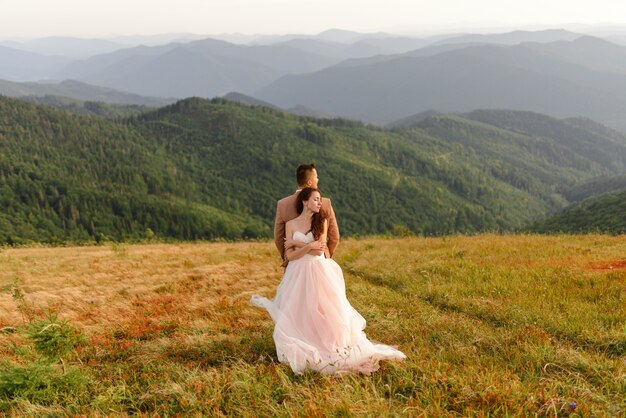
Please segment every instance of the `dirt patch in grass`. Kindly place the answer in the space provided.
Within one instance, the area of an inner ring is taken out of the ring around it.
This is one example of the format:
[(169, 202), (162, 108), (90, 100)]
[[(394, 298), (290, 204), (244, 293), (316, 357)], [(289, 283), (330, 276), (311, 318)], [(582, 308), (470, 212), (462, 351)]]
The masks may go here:
[(609, 271), (622, 270), (626, 270), (626, 259), (611, 259), (607, 260), (592, 261), (588, 264), (589, 268), (595, 271)]

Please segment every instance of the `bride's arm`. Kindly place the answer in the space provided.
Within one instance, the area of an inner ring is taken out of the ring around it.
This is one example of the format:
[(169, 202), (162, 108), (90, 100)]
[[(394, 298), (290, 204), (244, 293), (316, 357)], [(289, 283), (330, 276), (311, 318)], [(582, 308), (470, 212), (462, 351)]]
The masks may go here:
[(302, 247), (306, 245), (307, 244), (299, 240), (297, 240), (285, 238), (285, 245), (284, 243), (285, 250), (286, 250), (291, 247), (295, 247), (299, 248)]
[[(308, 244), (302, 243), (303, 245), (296, 249), (294, 245), (286, 249), (285, 254), (288, 261), (292, 261), (300, 258), (306, 254), (313, 250), (319, 249), (322, 245), (320, 241), (314, 241)], [(286, 236), (293, 236), (293, 226), (289, 221), (286, 226)]]
[(285, 251), (286, 257), (288, 261), (292, 261), (300, 258), (306, 254), (311, 253), (321, 253), (324, 251), (319, 249), (323, 247), (323, 244), (319, 241), (313, 241), (297, 249), (291, 247)]

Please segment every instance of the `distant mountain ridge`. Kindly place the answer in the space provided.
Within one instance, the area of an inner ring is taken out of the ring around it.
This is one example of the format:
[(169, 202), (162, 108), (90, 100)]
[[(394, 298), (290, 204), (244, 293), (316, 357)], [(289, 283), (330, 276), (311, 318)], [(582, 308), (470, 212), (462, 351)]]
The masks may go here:
[[(0, 48), (0, 78), (15, 81), (29, 81), (73, 79), (92, 84), (145, 96), (182, 98), (191, 96), (210, 97), (221, 96), (233, 90), (255, 96), (257, 91), (284, 76), (318, 71), (340, 63), (344, 66), (393, 59), (396, 54), (433, 55), (447, 49), (462, 49), (469, 41), (482, 43), (543, 42), (556, 40), (569, 41), (575, 34), (559, 30), (473, 36), (455, 37), (451, 34), (418, 38), (380, 33), (362, 33), (333, 29), (314, 35), (288, 35), (277, 37), (259, 37), (256, 42), (245, 45), (207, 37), (201, 39), (195, 34), (165, 34), (146, 37), (123, 37), (110, 40), (65, 38), (46, 38), (23, 42), (4, 42), (14, 48), (21, 47), (25, 50)], [(279, 106), (289, 108), (298, 106), (314, 109), (321, 113), (346, 115), (331, 108), (323, 108), (313, 103), (299, 102)], [(63, 56), (55, 57), (32, 54), (23, 50), (51, 53), (58, 53)], [(394, 114), (393, 119), (400, 119), (409, 113)], [(87, 59), (68, 61), (79, 56)], [(223, 39), (245, 39), (236, 36)], [(448, 44), (436, 46), (440, 41)], [(147, 45), (136, 45), (143, 41)], [(349, 62), (345, 60), (367, 60)], [(412, 108), (411, 113), (420, 111)]]
[(234, 102), (250, 106), (262, 106), (284, 111), (288, 113), (304, 116), (319, 118), (331, 118), (334, 116), (302, 106), (297, 106), (286, 109), (282, 109), (272, 104), (238, 92), (231, 92), (221, 97), (224, 99)]
[(63, 97), (83, 101), (89, 101), (120, 104), (131, 104), (151, 106), (155, 107), (164, 105), (175, 101), (171, 99), (147, 97), (106, 88), (87, 84), (73, 80), (66, 80), (59, 83), (17, 83), (4, 80), (0, 80), (0, 95), (11, 97), (36, 96), (34, 97), (53, 96)]
[(0, 79), (8, 79), (14, 81), (27, 81), (41, 79), (47, 79), (53, 73), (58, 71), (70, 62), (69, 58), (54, 56), (46, 56), (9, 47), (4, 46), (0, 46)]
[(405, 127), (417, 127), (423, 121), (432, 117), (442, 115), (442, 113), (437, 111), (432, 110), (428, 110), (390, 123), (385, 126), (387, 129), (391, 129)]
[[(562, 46), (562, 42), (550, 44), (522, 44), (513, 46), (479, 45), (458, 48), (433, 55), (415, 56), (411, 53), (362, 65), (340, 65), (309, 74), (285, 76), (257, 92), (254, 96), (282, 107), (289, 107), (298, 104), (328, 111), (346, 117), (360, 119), (371, 123), (384, 124), (430, 109), (442, 112), (464, 112), (479, 108), (502, 108), (532, 111), (560, 117), (586, 116), (615, 127), (626, 128), (626, 76), (615, 69), (622, 67), (626, 70), (626, 48), (584, 36)], [(598, 64), (598, 57), (605, 55), (607, 64)], [(589, 53), (589, 43), (595, 44), (593, 51)]]
[(111, 52), (120, 49), (129, 47), (128, 44), (102, 39), (87, 39), (64, 37), (47, 37), (28, 41), (14, 42), (0, 42), (1, 45), (10, 47), (24, 51), (50, 56), (57, 56), (74, 59), (84, 59), (94, 55)]
[(212, 97), (223, 95), (230, 91), (239, 91), (245, 94), (253, 91), (287, 73), (296, 73), (316, 70), (336, 62), (336, 59), (316, 55), (286, 46), (244, 46), (211, 39), (152, 47), (139, 47), (126, 49), (112, 53), (93, 57), (83, 62), (72, 63), (67, 68), (56, 74), (54, 78), (69, 78), (131, 92), (136, 94), (180, 98), (192, 96)]
[(241, 93), (235, 92), (231, 92), (221, 97), (230, 101), (250, 106), (263, 106), (275, 109), (280, 109), (275, 106), (269, 103)]
[(546, 43), (550, 43), (558, 41), (572, 41), (580, 37), (581, 34), (561, 29), (550, 29), (552, 30), (530, 31), (524, 31), (520, 30), (499, 34), (469, 34), (452, 37), (448, 37), (433, 44), (435, 46), (446, 44), (459, 44), (482, 43), (487, 43), (507, 45), (514, 45), (527, 42)]

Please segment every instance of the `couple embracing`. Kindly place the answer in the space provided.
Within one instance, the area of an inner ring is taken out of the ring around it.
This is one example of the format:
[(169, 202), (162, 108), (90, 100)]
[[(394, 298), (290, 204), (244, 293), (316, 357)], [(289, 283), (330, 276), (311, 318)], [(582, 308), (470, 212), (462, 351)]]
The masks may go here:
[(359, 372), (368, 374), (378, 369), (380, 360), (401, 360), (406, 356), (393, 347), (368, 340), (364, 332), (366, 321), (350, 304), (346, 297), (345, 284), (341, 268), (331, 257), (339, 241), (339, 231), (330, 200), (322, 197), (317, 185), (318, 181), (316, 167), (312, 164), (298, 166), (296, 171), (297, 193), (280, 200), (277, 205), (275, 228), (275, 242), (286, 266), (284, 274), (273, 301), (255, 294), (251, 300), (253, 305), (266, 309), (276, 324), (273, 335), (279, 361), (289, 364), (294, 372), (300, 373), (309, 368), (324, 373)]

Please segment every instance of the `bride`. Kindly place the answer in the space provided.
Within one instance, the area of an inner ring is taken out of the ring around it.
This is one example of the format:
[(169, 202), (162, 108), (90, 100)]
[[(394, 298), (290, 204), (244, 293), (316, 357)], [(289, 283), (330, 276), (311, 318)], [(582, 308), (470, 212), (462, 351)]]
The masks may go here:
[(378, 369), (380, 360), (401, 360), (407, 356), (391, 346), (370, 342), (363, 331), (367, 322), (350, 304), (346, 297), (345, 284), (341, 268), (331, 259), (325, 259), (324, 252), (328, 223), (326, 216), (321, 209), (321, 192), (314, 188), (305, 188), (298, 193), (297, 204), (298, 217), (286, 223), (286, 237), (285, 248), (288, 264), (273, 301), (257, 295), (252, 296), (251, 303), (267, 310), (275, 323), (273, 336), (279, 361), (289, 364), (294, 372), (300, 373), (309, 368), (324, 373), (335, 373), (353, 371), (368, 374)]

